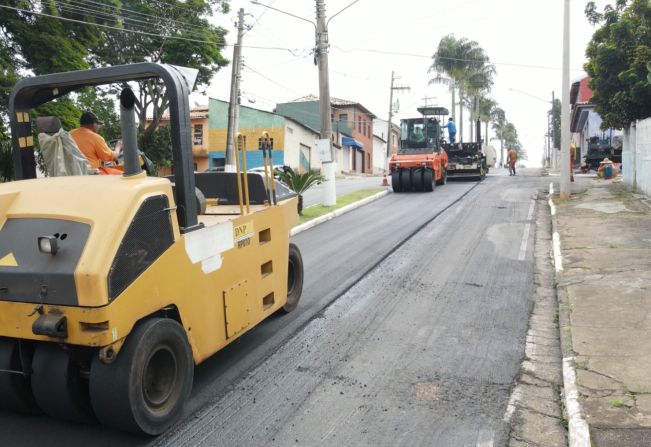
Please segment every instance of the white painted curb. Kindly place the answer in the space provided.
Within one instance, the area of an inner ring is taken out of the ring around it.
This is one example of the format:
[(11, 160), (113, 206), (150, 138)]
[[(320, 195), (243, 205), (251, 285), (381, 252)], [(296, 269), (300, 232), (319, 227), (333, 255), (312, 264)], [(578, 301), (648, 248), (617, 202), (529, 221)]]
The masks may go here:
[(563, 359), (563, 377), (565, 396), (565, 402), (568, 419), (568, 427), (569, 447), (590, 447), (591, 443), (588, 425), (581, 413), (578, 390), (576, 384), (576, 375), (573, 363), (574, 357), (568, 357)]
[[(582, 414), (580, 406), (578, 390), (576, 384), (576, 373), (573, 357), (565, 357), (562, 361), (563, 382), (565, 406), (568, 419), (568, 443), (569, 447), (591, 447), (589, 427)], [(551, 197), (554, 193), (553, 183), (550, 183), (548, 200), (552, 221), (553, 257), (556, 273), (563, 271), (563, 265), (560, 238), (560, 234), (556, 231), (557, 225), (556, 209)]]
[(387, 189), (376, 194), (338, 209), (334, 211), (318, 217), (298, 226), (293, 227), (290, 232), (290, 236), (294, 236), (304, 231), (336, 217), (342, 215), (355, 209), (379, 199), (389, 194), (389, 190)]

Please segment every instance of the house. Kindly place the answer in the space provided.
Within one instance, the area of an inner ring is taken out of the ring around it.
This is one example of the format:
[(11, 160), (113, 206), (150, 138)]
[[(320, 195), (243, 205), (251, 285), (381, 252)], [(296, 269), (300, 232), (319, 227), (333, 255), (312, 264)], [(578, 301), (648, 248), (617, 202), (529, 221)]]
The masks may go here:
[[(387, 168), (387, 141), (388, 121), (377, 118), (373, 120), (374, 147), (373, 164), (373, 173), (383, 173)], [(398, 152), (400, 144), (400, 127), (396, 124), (392, 122), (391, 131), (391, 141), (388, 157)]]
[[(275, 113), (256, 109), (240, 105), (238, 132), (244, 136), (245, 142), (247, 169), (263, 166), (262, 152), (259, 148), (261, 136), (264, 131), (268, 132), (272, 142), (272, 159), (274, 165), (287, 165), (300, 172), (305, 172), (313, 170), (320, 170), (321, 166), (316, 149), (316, 142), (319, 136), (317, 131), (300, 122)], [(216, 166), (219, 160), (225, 158), (229, 102), (211, 98), (209, 104), (208, 134), (210, 143), (208, 154), (211, 166)]]
[[(208, 132), (208, 114), (209, 109), (207, 105), (198, 105), (191, 109), (190, 116), (192, 128), (191, 127), (193, 163), (195, 171), (203, 171), (207, 169), (209, 165), (209, 152), (210, 142)], [(158, 126), (164, 126), (169, 124), (170, 120), (169, 110), (163, 116)], [(169, 169), (163, 169), (160, 175), (168, 174)], [(146, 120), (151, 122), (151, 117)]]
[[(336, 160), (339, 172), (373, 173), (373, 120), (376, 116), (362, 105), (356, 102), (331, 97), (333, 142), (336, 149)], [(308, 127), (321, 132), (319, 98), (310, 95), (287, 103), (277, 104), (276, 113), (297, 121)]]
[(620, 137), (623, 132), (613, 129), (601, 130), (602, 117), (596, 112), (594, 104), (589, 103), (594, 93), (589, 87), (590, 77), (585, 76), (572, 83), (570, 91), (571, 116), (570, 117), (570, 131), (572, 134), (572, 143), (576, 145), (577, 149), (577, 154), (576, 156), (577, 164), (586, 157), (591, 138), (594, 142), (607, 146), (612, 145), (614, 137)]

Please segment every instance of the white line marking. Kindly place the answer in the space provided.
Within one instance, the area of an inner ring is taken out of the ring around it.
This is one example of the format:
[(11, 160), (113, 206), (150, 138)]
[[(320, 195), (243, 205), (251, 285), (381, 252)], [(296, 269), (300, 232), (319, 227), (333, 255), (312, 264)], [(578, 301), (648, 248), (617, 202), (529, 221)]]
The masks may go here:
[(518, 260), (522, 261), (525, 259), (526, 255), (527, 248), (529, 236), (531, 225), (532, 224), (528, 223), (525, 226), (519, 253)]
[(563, 271), (563, 264), (561, 250), (560, 241), (560, 237), (558, 232), (553, 232), (553, 244), (554, 264), (557, 272)]
[(532, 220), (535, 206), (535, 201), (532, 200), (530, 206), (528, 213), (527, 218), (528, 221)]
[(568, 434), (570, 447), (590, 447), (591, 444), (588, 425), (581, 413), (578, 390), (576, 384), (576, 375), (572, 364), (575, 359), (571, 357), (563, 358), (563, 373), (566, 409), (568, 416)]
[(548, 202), (550, 207), (551, 215), (551, 216), (555, 216), (556, 214), (556, 210), (555, 205), (552, 200), (553, 199), (549, 199)]
[(549, 194), (550, 196), (554, 194), (554, 187), (553, 182), (551, 182), (549, 188)]

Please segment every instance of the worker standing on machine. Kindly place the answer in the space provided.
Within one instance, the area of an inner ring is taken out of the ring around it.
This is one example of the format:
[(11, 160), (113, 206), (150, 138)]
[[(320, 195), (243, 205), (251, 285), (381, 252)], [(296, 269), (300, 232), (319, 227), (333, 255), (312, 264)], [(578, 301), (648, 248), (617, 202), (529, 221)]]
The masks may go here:
[(454, 122), (453, 118), (448, 118), (448, 123), (440, 127), (443, 129), (443, 128), (447, 128), (449, 136), (449, 140), (450, 144), (454, 144), (456, 135), (456, 131), (457, 131), (455, 122)]
[(87, 111), (81, 115), (80, 122), (80, 127), (70, 131), (70, 135), (81, 151), (87, 158), (92, 168), (99, 169), (102, 174), (112, 174), (116, 173), (121, 174), (121, 172), (117, 172), (113, 169), (102, 166), (102, 161), (115, 161), (119, 154), (109, 148), (104, 138), (97, 133), (99, 128), (102, 123), (93, 112)]

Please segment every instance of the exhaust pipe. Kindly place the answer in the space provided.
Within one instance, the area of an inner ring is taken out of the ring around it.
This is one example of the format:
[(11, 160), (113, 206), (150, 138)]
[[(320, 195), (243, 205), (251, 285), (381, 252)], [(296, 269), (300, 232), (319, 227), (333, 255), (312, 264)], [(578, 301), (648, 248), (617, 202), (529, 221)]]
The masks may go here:
[(133, 91), (129, 88), (124, 88), (120, 95), (120, 114), (123, 140), (124, 171), (123, 176), (128, 177), (140, 174), (142, 171), (138, 152), (137, 137), (137, 129), (135, 119), (135, 103), (136, 99)]

